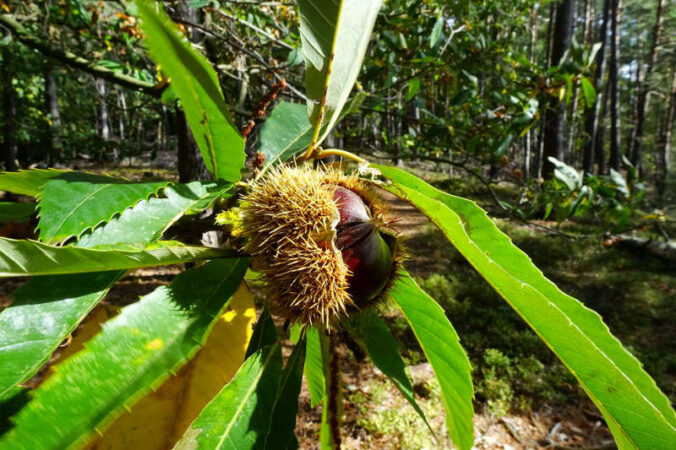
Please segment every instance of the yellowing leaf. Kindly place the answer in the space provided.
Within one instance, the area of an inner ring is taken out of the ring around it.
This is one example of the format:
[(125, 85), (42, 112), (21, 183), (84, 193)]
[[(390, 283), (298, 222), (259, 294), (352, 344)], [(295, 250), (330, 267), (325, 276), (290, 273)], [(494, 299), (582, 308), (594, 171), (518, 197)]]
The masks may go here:
[(120, 416), (103, 434), (84, 448), (89, 449), (140, 449), (147, 450), (172, 448), (188, 427), (206, 405), (232, 378), (243, 362), (256, 317), (256, 312), (253, 297), (246, 284), (242, 283), (225, 311), (215, 325), (204, 346), (192, 360), (155, 390), (142, 399), (129, 411)]
[(84, 348), (84, 344), (100, 331), (104, 322), (118, 314), (121, 308), (111, 305), (106, 305), (100, 304), (87, 316), (80, 327), (72, 333), (72, 341), (66, 346), (55, 353), (55, 358), (50, 361), (50, 368), (46, 375), (40, 382), (43, 382), (54, 373), (57, 368), (59, 363)]

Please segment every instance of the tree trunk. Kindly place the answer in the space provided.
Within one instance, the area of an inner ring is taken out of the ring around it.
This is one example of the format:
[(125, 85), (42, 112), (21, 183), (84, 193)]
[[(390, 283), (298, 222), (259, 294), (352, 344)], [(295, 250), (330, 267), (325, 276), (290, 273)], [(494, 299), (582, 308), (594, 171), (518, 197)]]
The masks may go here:
[(667, 178), (669, 173), (670, 158), (671, 150), (672, 132), (676, 115), (676, 71), (674, 71), (672, 79), (671, 93), (668, 112), (664, 126), (660, 138), (660, 147), (658, 151), (657, 166), (657, 188), (660, 200), (664, 199)]
[(634, 133), (633, 146), (631, 153), (631, 163), (641, 172), (642, 160), (642, 154), (643, 140), (646, 117), (649, 106), (649, 84), (657, 59), (658, 46), (662, 27), (662, 19), (665, 0), (659, 0), (657, 6), (656, 19), (654, 27), (652, 44), (650, 50), (650, 54), (643, 81), (640, 85), (637, 107), (636, 124)]
[(118, 117), (118, 128), (119, 126), (118, 134), (120, 141), (124, 142), (126, 136), (125, 132), (126, 124), (129, 120), (128, 118), (126, 98), (124, 91), (120, 89), (117, 89), (117, 95)]
[[(551, 95), (549, 100), (547, 109), (545, 113), (544, 130), (544, 147), (543, 178), (548, 179), (553, 176), (554, 166), (547, 158), (551, 157), (563, 160), (565, 139), (564, 135), (566, 120), (566, 101), (559, 101), (558, 97)], [(571, 41), (575, 11), (575, 0), (562, 0), (557, 7), (552, 46), (552, 54), (550, 68), (558, 65), (565, 53), (569, 49)]]
[[(538, 137), (534, 159), (534, 165), (537, 178), (541, 177), (543, 173), (543, 166), (544, 140), (546, 121), (546, 110), (547, 106), (545, 106), (545, 117), (540, 121), (540, 125), (538, 133)], [(547, 30), (547, 37), (545, 49), (546, 50), (545, 61), (545, 67), (549, 67), (551, 64), (551, 60), (555, 23), (557, 12), (556, 4), (553, 1), (549, 6), (549, 20)]]
[(17, 126), (16, 113), (16, 92), (13, 84), (14, 76), (11, 63), (9, 61), (9, 52), (6, 48), (3, 58), (2, 85), (3, 83), (3, 110), (5, 121), (3, 133), (2, 162), (4, 163), (4, 170), (9, 171), (18, 171), (17, 154), (16, 131)]
[(198, 148), (190, 130), (183, 110), (177, 107), (176, 112), (178, 140), (178, 164), (179, 182), (184, 183), (192, 181), (208, 179), (208, 173), (205, 166)]
[(63, 150), (60, 138), (61, 129), (62, 125), (61, 121), (56, 82), (55, 77), (48, 68), (45, 68), (44, 74), (45, 92), (45, 105), (48, 116), (49, 124), (48, 131), (48, 158), (51, 163), (56, 160), (60, 161), (64, 159)]
[(105, 81), (102, 79), (96, 79), (95, 84), (99, 100), (99, 134), (104, 141), (108, 141), (110, 137), (109, 109), (106, 100), (107, 91)]
[[(524, 139), (524, 161), (522, 166), (523, 178), (524, 180), (528, 180), (531, 175), (531, 162), (533, 143), (533, 131), (532, 127), (526, 132)], [(538, 15), (536, 9), (532, 9), (530, 17), (530, 38), (528, 52), (529, 61), (535, 64), (535, 47), (537, 35), (537, 19)]]
[(611, 0), (604, 0), (602, 21), (599, 33), (599, 41), (601, 45), (596, 58), (596, 67), (594, 83), (597, 95), (593, 108), (587, 116), (585, 123), (585, 128), (586, 140), (583, 157), (583, 169), (584, 173), (593, 174), (595, 155), (597, 151), (603, 152), (602, 145), (603, 139), (601, 139), (601, 148), (597, 147), (599, 127), (602, 127), (603, 117), (602, 113), (605, 100), (605, 96), (603, 90), (603, 83), (605, 75), (607, 33)]
[(606, 126), (605, 119), (607, 115), (610, 84), (606, 82), (605, 90), (605, 94), (602, 99), (602, 107), (597, 131), (595, 139), (595, 147), (597, 167), (598, 174), (605, 174), (607, 171), (606, 167), (605, 144), (605, 140)]
[(618, 75), (619, 63), (620, 41), (620, 12), (621, 0), (613, 0), (611, 15), (611, 27), (610, 56), (609, 67), (610, 105), (611, 126), (609, 167), (617, 171), (621, 171), (622, 161), (621, 146), (619, 104), (619, 88)]
[[(177, 118), (178, 144), (178, 163), (179, 181), (183, 183), (198, 180), (204, 180), (209, 179), (209, 175), (196, 142), (189, 127), (183, 109), (177, 108), (176, 114)], [(198, 23), (199, 19), (199, 13), (197, 9), (189, 6), (190, 2), (187, 0), (181, 0), (180, 15), (193, 23)], [(199, 41), (202, 35), (199, 31), (193, 28), (191, 31), (190, 40), (194, 43)]]

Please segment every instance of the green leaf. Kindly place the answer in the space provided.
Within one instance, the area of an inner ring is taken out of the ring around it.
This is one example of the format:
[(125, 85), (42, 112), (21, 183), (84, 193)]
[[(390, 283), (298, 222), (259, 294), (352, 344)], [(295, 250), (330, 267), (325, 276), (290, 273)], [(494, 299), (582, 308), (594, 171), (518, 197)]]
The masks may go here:
[(34, 392), (33, 399), (16, 417), (16, 427), (0, 441), (0, 448), (27, 449), (58, 449), (81, 445), (88, 436), (100, 429), (125, 407), (129, 407), (143, 395), (191, 358), (205, 341), (212, 326), (239, 285), (248, 265), (247, 259), (213, 261), (180, 274), (170, 285), (160, 287), (137, 302), (124, 308), (120, 314), (104, 324), (102, 331), (88, 343), (85, 349), (64, 361), (50, 378)]
[(85, 247), (89, 248), (101, 245), (112, 246), (120, 244), (136, 245), (141, 247), (160, 238), (163, 232), (184, 215), (201, 211), (209, 206), (216, 198), (225, 196), (232, 185), (219, 186), (213, 183), (194, 182), (190, 184), (169, 186), (164, 190), (165, 198), (153, 197), (138, 203), (132, 208), (127, 209), (119, 216), (115, 217), (104, 225), (82, 235), (77, 243), (78, 247)]
[(290, 103), (282, 101), (277, 105), (263, 125), (259, 134), (259, 151), (265, 155), (265, 167), (284, 161), (299, 152), (307, 148), (312, 139), (312, 127), (307, 118), (307, 109), (304, 105)]
[(407, 98), (406, 96), (407, 101), (412, 99), (420, 90), (421, 84), (420, 78), (416, 77), (415, 77), (408, 81), (408, 89)]
[(32, 203), (0, 202), (0, 223), (7, 222), (24, 222), (29, 220), (31, 215), (36, 211), (36, 204)]
[(441, 34), (443, 30), (444, 20), (443, 16), (439, 15), (436, 20), (430, 35), (429, 41), (430, 43), (430, 48), (434, 48), (440, 40)]
[(580, 382), (583, 388), (603, 413), (617, 441), (628, 440), (638, 448), (666, 448), (676, 441), (676, 415), (667, 398), (657, 387), (654, 381), (643, 369), (639, 361), (625, 349), (611, 333), (598, 314), (588, 309), (577, 300), (561, 291), (536, 268), (525, 253), (519, 250), (495, 225), (475, 203), (440, 191), (414, 176), (396, 168), (376, 165), (384, 175), (396, 183), (389, 190), (414, 204), (434, 222), (463, 255), (546, 343)]
[(474, 443), (472, 417), (474, 413), (472, 403), (474, 397), (469, 360), (454, 329), (440, 306), (422, 290), (408, 274), (404, 274), (396, 282), (391, 294), (409, 323), (440, 384), (446, 412), (446, 424), (454, 444), (461, 449), (471, 449)]
[(0, 238), (0, 277), (17, 276), (30, 276), (95, 272), (125, 269), (133, 269), (142, 267), (168, 265), (206, 259), (229, 257), (233, 256), (232, 251), (170, 243), (143, 250), (131, 251), (112, 249), (91, 249), (68, 246), (64, 247), (57, 247), (33, 241)]
[(384, 321), (372, 310), (367, 310), (356, 316), (353, 316), (347, 324), (348, 329), (355, 338), (366, 350), (373, 362), (390, 380), (399, 390), (425, 423), (433, 436), (435, 434), (424, 413), (415, 400), (413, 388), (405, 371), (405, 365), (398, 351), (400, 345), (393, 336)]
[(307, 328), (306, 353), (304, 368), (304, 374), (308, 384), (308, 388), (310, 393), (311, 405), (314, 408), (317, 404), (321, 403), (324, 396), (324, 376), (322, 354), (322, 350), (319, 332), (315, 327)]
[(581, 84), (583, 92), (585, 98), (585, 102), (586, 108), (591, 108), (595, 103), (597, 94), (595, 89), (593, 85), (586, 77), (581, 77)]
[[(56, 348), (99, 301), (105, 296), (109, 288), (123, 275), (123, 271), (37, 277), (30, 280), (14, 294), (14, 302), (0, 314), (0, 359), (6, 359), (9, 363), (0, 367), (0, 399), (4, 399), (12, 387), (27, 380), (38, 370)], [(194, 183), (179, 185), (166, 189), (167, 198), (153, 198), (139, 203), (105, 225), (84, 236), (75, 246), (82, 247), (92, 247), (98, 245), (133, 244), (143, 246), (158, 238), (160, 233), (183, 214), (201, 210), (229, 187), (218, 187), (214, 184)]]
[(29, 379), (48, 360), (49, 356), (96, 304), (100, 301), (123, 273), (123, 271), (39, 277), (30, 280), (13, 294), (14, 301), (0, 313), (0, 360), (5, 361), (0, 366), (0, 400), (7, 398), (13, 388)]
[[(323, 450), (331, 450), (340, 447), (338, 444), (338, 436), (334, 435), (332, 424), (336, 423), (339, 431), (342, 412), (342, 380), (340, 371), (332, 372), (331, 362), (332, 354), (330, 337), (320, 331), (319, 338), (321, 351), (322, 365), (324, 384), (324, 394), (323, 398), (322, 417), (320, 427), (320, 448)], [(333, 399), (336, 403), (335, 407), (331, 408), (329, 396), (330, 392), (336, 392), (335, 398)], [(338, 386), (333, 386), (334, 381)]]
[(328, 2), (321, 0), (298, 0), (300, 19), (300, 31), (303, 55), (306, 63), (306, 88), (310, 121), (314, 128), (316, 138), (314, 144), (319, 145), (329, 133), (336, 122), (357, 78), (376, 18), (381, 5), (382, 0), (339, 0)]
[(39, 238), (43, 241), (51, 243), (59, 242), (74, 236), (78, 236), (85, 231), (108, 221), (117, 214), (156, 193), (169, 182), (137, 183), (122, 179), (85, 173), (70, 172), (59, 175), (43, 184), (38, 195)]
[(0, 191), (5, 191), (35, 197), (37, 196), (42, 185), (51, 179), (70, 172), (51, 169), (46, 170), (40, 169), (33, 169), (31, 170), (25, 170), (14, 172), (4, 172), (0, 173)]
[(513, 134), (508, 134), (500, 143), (494, 151), (494, 156), (495, 158), (499, 158), (507, 151), (513, 140), (514, 136)]
[[(248, 357), (231, 382), (218, 393), (186, 431), (183, 437), (174, 448), (179, 449), (205, 448), (212, 449), (252, 449), (262, 445), (270, 429), (271, 419), (275, 399), (279, 391), (282, 368), (282, 355), (279, 341), (274, 330), (274, 324), (268, 316), (262, 317), (257, 327), (260, 333), (255, 332), (249, 348), (261, 347)], [(254, 343), (257, 334), (264, 339)], [(265, 338), (270, 331), (272, 335)]]
[(244, 141), (235, 126), (223, 97), (217, 75), (207, 60), (190, 45), (177, 30), (175, 24), (162, 12), (155, 12), (155, 5), (141, 0), (136, 0), (148, 50), (155, 62), (161, 66), (161, 70), (171, 81), (172, 88), (180, 100), (188, 122), (205, 162), (205, 166), (216, 178), (232, 182), (238, 182), (245, 162)]
[(299, 397), (301, 389), (303, 373), (303, 362), (305, 358), (305, 339), (301, 338), (299, 343), (295, 346), (282, 373), (281, 380), (277, 395), (275, 399), (272, 415), (271, 423), (264, 447), (272, 450), (281, 449), (285, 449), (291, 447), (295, 437), (294, 432), (298, 410)]

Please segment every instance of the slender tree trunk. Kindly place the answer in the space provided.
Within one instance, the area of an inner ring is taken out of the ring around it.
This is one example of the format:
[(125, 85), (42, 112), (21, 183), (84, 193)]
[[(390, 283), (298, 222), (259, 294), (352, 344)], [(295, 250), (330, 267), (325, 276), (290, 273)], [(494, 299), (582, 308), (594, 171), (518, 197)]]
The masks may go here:
[[(603, 126), (603, 105), (605, 102), (605, 96), (603, 87), (603, 83), (605, 75), (607, 33), (611, 0), (604, 0), (602, 20), (599, 35), (599, 41), (601, 45), (596, 58), (596, 67), (594, 83), (597, 94), (595, 103), (588, 115), (585, 122), (585, 128), (586, 140), (583, 157), (583, 169), (584, 173), (592, 174), (594, 167), (595, 153), (599, 151), (603, 153), (603, 139), (600, 140), (601, 148), (597, 147), (599, 128)], [(601, 172), (600, 166), (598, 171)]]
[(106, 84), (103, 79), (96, 79), (95, 84), (97, 92), (99, 99), (99, 117), (100, 125), (99, 132), (101, 137), (104, 141), (108, 141), (110, 138), (110, 134), (109, 111), (108, 106), (106, 100), (107, 93)]
[(16, 92), (13, 84), (14, 76), (11, 63), (9, 60), (9, 51), (5, 50), (3, 57), (3, 69), (2, 73), (3, 95), (3, 111), (5, 122), (3, 133), (2, 162), (4, 163), (4, 170), (9, 171), (17, 171), (19, 167), (17, 163), (17, 153), (16, 130), (17, 126), (16, 113)]
[(671, 150), (672, 133), (676, 116), (676, 71), (674, 71), (672, 79), (671, 93), (668, 111), (662, 134), (660, 138), (660, 147), (658, 151), (657, 166), (657, 187), (660, 200), (664, 199), (667, 178), (669, 173)]
[[(527, 132), (524, 138), (524, 159), (522, 167), (523, 175), (523, 179), (527, 181), (530, 177), (532, 152), (533, 144), (533, 130), (531, 127)], [(530, 38), (528, 52), (530, 62), (534, 64), (535, 57), (534, 53), (537, 34), (537, 24), (538, 10), (534, 8), (531, 12), (530, 19)]]
[(621, 0), (613, 0), (611, 19), (611, 31), (609, 71), (610, 96), (609, 100), (610, 104), (611, 128), (610, 152), (609, 167), (617, 171), (621, 171), (622, 163), (620, 126), (619, 101), (619, 82), (618, 78), (620, 43), (620, 14)]
[[(182, 109), (177, 109), (178, 149), (178, 169), (180, 182), (185, 182), (208, 179), (209, 176), (197, 144), (188, 125), (185, 115)], [(198, 23), (199, 19), (199, 14), (197, 9), (190, 6), (189, 0), (181, 0), (181, 15), (194, 23)], [(194, 28), (191, 32), (191, 42), (198, 42), (201, 37), (201, 33)]]
[(593, 8), (593, 0), (585, 0), (584, 7), (584, 23), (583, 34), (582, 38), (584, 42), (591, 46), (593, 43), (593, 32), (592, 28)]
[[(538, 135), (534, 165), (538, 178), (542, 176), (543, 172), (543, 159), (545, 140), (544, 141), (546, 122), (546, 110), (547, 106), (545, 106), (545, 116), (540, 122), (540, 127)], [(545, 66), (548, 67), (551, 65), (555, 23), (557, 12), (556, 3), (550, 3), (549, 19), (547, 31), (546, 51), (545, 60)]]
[(644, 132), (646, 117), (649, 106), (649, 84), (657, 59), (658, 48), (662, 26), (662, 19), (665, 0), (659, 0), (656, 13), (656, 19), (653, 31), (653, 38), (647, 66), (645, 73), (644, 80), (640, 85), (637, 109), (636, 125), (634, 135), (633, 147), (631, 153), (631, 163), (641, 171), (642, 169), (642, 153)]
[[(543, 175), (546, 180), (553, 177), (554, 165), (547, 159), (551, 157), (563, 160), (565, 139), (564, 135), (566, 120), (566, 101), (561, 101), (554, 95), (549, 98), (548, 107), (545, 113)], [(552, 55), (550, 67), (558, 65), (571, 43), (575, 9), (575, 0), (562, 0), (557, 7), (556, 19), (552, 47)]]
[(62, 128), (58, 98), (56, 80), (49, 68), (45, 68), (44, 74), (45, 92), (45, 105), (48, 116), (49, 124), (48, 131), (48, 139), (49, 153), (48, 158), (50, 163), (56, 160), (63, 160), (63, 148), (60, 140), (61, 126)]
[(605, 144), (606, 123), (605, 122), (607, 115), (609, 99), (610, 83), (606, 83), (605, 90), (605, 94), (602, 99), (602, 106), (596, 138), (595, 147), (598, 174), (605, 174), (607, 171), (606, 165)]
[(123, 142), (125, 139), (126, 133), (125, 135), (126, 123), (128, 122), (128, 118), (126, 98), (124, 91), (118, 88), (117, 93), (118, 118), (119, 136), (120, 141)]
[(630, 113), (627, 118), (626, 122), (628, 126), (626, 142), (626, 149), (625, 154), (631, 157), (636, 137), (636, 119), (638, 114), (641, 86), (643, 85), (644, 75), (642, 68), (641, 56), (642, 52), (642, 43), (640, 39), (638, 41), (636, 53), (636, 69), (634, 72), (634, 87), (632, 95), (632, 105)]
[(176, 111), (178, 140), (178, 164), (179, 182), (184, 183), (197, 180), (203, 180), (208, 179), (208, 175), (195, 141), (191, 133), (183, 110), (177, 107)]

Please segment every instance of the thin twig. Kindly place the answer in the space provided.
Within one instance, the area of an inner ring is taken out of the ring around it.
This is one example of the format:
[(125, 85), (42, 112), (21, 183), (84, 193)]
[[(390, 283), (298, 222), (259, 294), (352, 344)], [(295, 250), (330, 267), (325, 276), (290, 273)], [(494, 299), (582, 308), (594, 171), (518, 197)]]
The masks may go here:
[(245, 26), (266, 37), (279, 45), (291, 50), (295, 49), (294, 47), (274, 37), (264, 30), (244, 20), (220, 10), (215, 11), (220, 15), (231, 20), (233, 20)]

